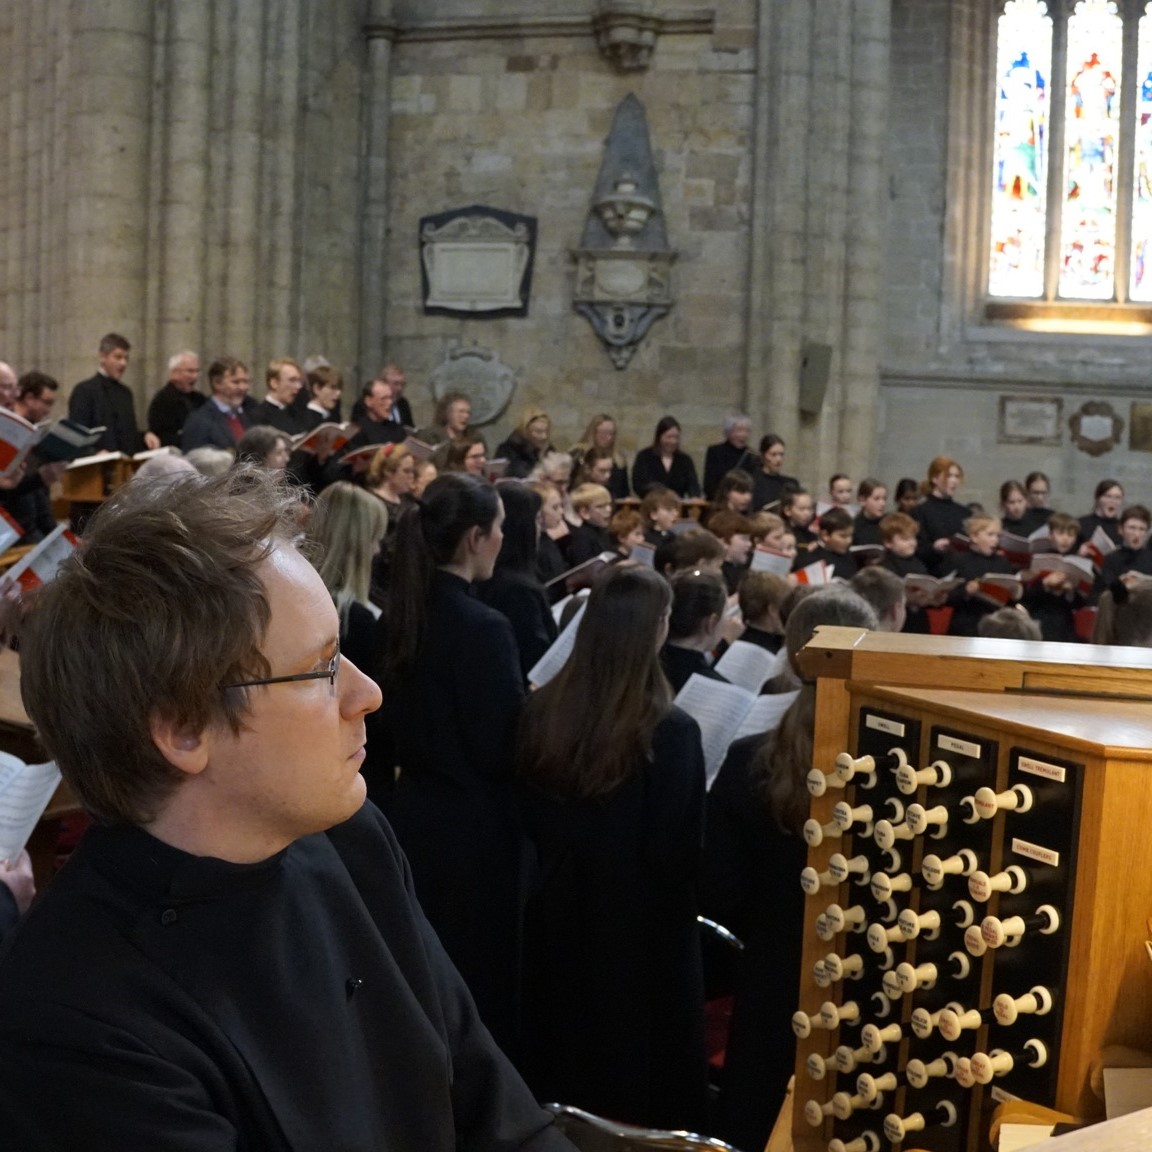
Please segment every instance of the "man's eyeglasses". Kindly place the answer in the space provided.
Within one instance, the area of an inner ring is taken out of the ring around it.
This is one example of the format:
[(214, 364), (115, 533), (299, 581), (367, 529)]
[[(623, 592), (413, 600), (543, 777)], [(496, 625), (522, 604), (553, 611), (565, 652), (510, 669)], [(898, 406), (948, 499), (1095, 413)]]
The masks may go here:
[(338, 649), (325, 669), (311, 672), (285, 676), (257, 679), (229, 684), (221, 686), (221, 691), (236, 688), (245, 688), (282, 683), (298, 682), (327, 679), (331, 688), (335, 690), (340, 661), (340, 653)]

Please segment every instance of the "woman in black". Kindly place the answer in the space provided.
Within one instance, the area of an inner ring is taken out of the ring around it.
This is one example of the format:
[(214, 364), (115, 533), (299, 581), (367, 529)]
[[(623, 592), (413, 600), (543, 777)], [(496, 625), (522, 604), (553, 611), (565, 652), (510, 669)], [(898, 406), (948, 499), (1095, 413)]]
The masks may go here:
[(883, 543), (880, 531), (880, 523), (886, 513), (888, 493), (887, 487), (881, 482), (872, 478), (866, 478), (858, 484), (857, 495), (859, 510), (854, 519), (853, 546), (873, 546), (882, 547)]
[(506, 478), (527, 478), (546, 453), (553, 451), (550, 441), (551, 427), (550, 418), (544, 410), (530, 405), (522, 413), (520, 422), (507, 439), (497, 446), (495, 457), (507, 461), (505, 473)]
[(1114, 479), (1104, 479), (1097, 485), (1094, 494), (1094, 504), (1092, 512), (1080, 518), (1080, 540), (1082, 544), (1091, 540), (1093, 535), (1097, 529), (1102, 529), (1116, 546), (1122, 543), (1119, 515), (1124, 501), (1124, 491), (1122, 485)]
[(706, 655), (715, 649), (723, 630), (727, 594), (722, 578), (716, 574), (692, 569), (674, 577), (672, 583), (673, 592), (667, 639), (660, 652), (660, 662), (674, 692), (678, 693), (693, 674), (727, 682), (726, 678), (712, 669)]
[(799, 481), (794, 477), (783, 474), (781, 470), (784, 462), (786, 447), (785, 442), (777, 435), (767, 434), (760, 440), (759, 449), (761, 465), (753, 475), (753, 492), (751, 511), (757, 511), (779, 502), (787, 491), (801, 488)]
[(513, 629), (507, 618), (475, 597), (471, 584), (489, 578), (502, 545), (503, 507), (494, 487), (480, 478), (458, 473), (440, 476), (426, 487), (421, 503), (404, 514), (398, 525), (384, 620), (381, 681), (384, 692), (383, 718), (399, 774), (385, 810), (409, 861), (421, 905), (475, 998), (483, 1020), (506, 1053), (515, 1054), (518, 1040), (519, 928), (525, 872), (526, 848), (511, 795), (513, 744), (520, 707), (526, 691)]
[(695, 891), (703, 827), (704, 765), (697, 723), (671, 704), (671, 693), (656, 656), (670, 608), (668, 585), (649, 568), (626, 567), (610, 569), (593, 587), (572, 654), (562, 671), (530, 698), (524, 709), (517, 755), (526, 827), (538, 851), (542, 880), (527, 909), (525, 935), (526, 1079), (538, 1099), (562, 1101), (615, 1119), (658, 1127), (703, 1130), (706, 1123), (707, 1081), (703, 1029), (703, 995)]
[(641, 499), (650, 488), (659, 485), (672, 491), (682, 498), (696, 498), (700, 496), (700, 487), (694, 462), (690, 456), (680, 450), (681, 429), (677, 420), (671, 416), (663, 416), (657, 424), (652, 445), (639, 451), (633, 463), (632, 474), (632, 488)]
[(1016, 480), (1007, 480), (1001, 486), (999, 492), (1002, 530), (1006, 533), (1026, 538), (1046, 525), (1051, 514), (1049, 510), (1030, 507), (1026, 487)]
[[(737, 972), (732, 1024), (726, 1052), (716, 1134), (743, 1149), (763, 1149), (782, 1104), (795, 1061), (795, 1040), (790, 1019), (797, 1008), (805, 897), (797, 879), (808, 855), (802, 832), (809, 800), (804, 778), (812, 765), (815, 683), (808, 680), (776, 731), (735, 741), (708, 795), (701, 901), (704, 914), (730, 928), (744, 943)], [(785, 631), (787, 651), (796, 673), (795, 656), (820, 625), (836, 625), (875, 629), (876, 613), (855, 593), (841, 585), (815, 589), (789, 615)]]
[(503, 543), (491, 578), (477, 585), (478, 594), (483, 601), (506, 616), (512, 625), (525, 678), (557, 636), (557, 630), (544, 589), (537, 574), (537, 555), (541, 498), (531, 486), (519, 480), (502, 480), (496, 486), (504, 508)]
[(941, 456), (933, 459), (929, 466), (925, 497), (912, 513), (919, 526), (917, 554), (932, 575), (945, 576), (953, 569), (955, 558), (951, 555), (952, 537), (963, 532), (964, 521), (969, 515), (968, 507), (957, 502), (953, 498), (964, 478), (963, 469), (952, 459)]

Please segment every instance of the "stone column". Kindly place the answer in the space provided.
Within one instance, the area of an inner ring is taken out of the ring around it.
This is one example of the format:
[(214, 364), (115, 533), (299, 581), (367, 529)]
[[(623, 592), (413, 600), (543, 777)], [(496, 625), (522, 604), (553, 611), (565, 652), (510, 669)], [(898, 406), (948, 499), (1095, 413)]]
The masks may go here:
[[(815, 6), (802, 0), (777, 0), (760, 4), (757, 114), (746, 401), (757, 428), (782, 435), (790, 447), (785, 467), (809, 485), (822, 488), (832, 469), (842, 467), (863, 475), (871, 462), (881, 317), (880, 282), (884, 221), (883, 179), (888, 27), (887, 0), (830, 0)], [(808, 341), (831, 344), (834, 354), (824, 408), (817, 417), (799, 413), (799, 377), (803, 345)]]
[(830, 345), (833, 349), (830, 377), (822, 411), (817, 416), (800, 414), (800, 437), (794, 451), (794, 462), (803, 466), (805, 480), (821, 493), (828, 476), (838, 468), (836, 416), (841, 396), (840, 368), (842, 363), (841, 330), (843, 320), (849, 172), (848, 154), (852, 102), (851, 65), (853, 26), (853, 0), (832, 0), (812, 6), (809, 121), (805, 153), (807, 159), (805, 296), (802, 341)]
[(227, 109), (227, 128), (216, 145), (228, 157), (222, 185), (210, 191), (226, 204), (223, 238), (222, 314), (218, 322), (224, 350), (249, 362), (255, 382), (262, 379), (261, 350), (257, 348), (256, 301), (263, 289), (266, 272), (258, 262), (258, 240), (265, 222), (261, 220), (259, 179), (263, 124), (262, 119), (264, 39), (266, 4), (263, 0), (232, 0), (228, 12), (230, 32), (227, 54), (213, 59), (227, 59), (231, 71)]
[(3, 83), (6, 97), (5, 130), (7, 145), (3, 163), (5, 168), (4, 227), (5, 273), (0, 305), (3, 342), (0, 357), (8, 359), (19, 372), (23, 356), (26, 331), (23, 282), (26, 272), (24, 260), (23, 197), (29, 174), (26, 164), (28, 43), (28, 27), (31, 21), (31, 6), (7, 3), (4, 7), (6, 20), (0, 31), (5, 63)]
[(365, 32), (368, 41), (367, 68), (363, 91), (364, 157), (360, 235), (360, 319), (357, 364), (359, 378), (374, 372), (382, 365), (385, 353), (385, 312), (387, 300), (387, 264), (386, 257), (389, 181), (389, 134), (392, 44), (395, 36), (392, 0), (370, 0)]
[(777, 5), (780, 30), (771, 67), (775, 77), (777, 117), (774, 153), (773, 210), (768, 224), (775, 240), (769, 276), (774, 285), (769, 316), (764, 318), (771, 334), (765, 431), (775, 431), (790, 445), (793, 456), (788, 468), (795, 468), (799, 434), (798, 379), (804, 310), (804, 284), (806, 269), (806, 242), (807, 148), (810, 94), (811, 6), (791, 0)]
[[(151, 109), (153, 4), (148, 0), (105, 0), (100, 4), (72, 5), (67, 88), (69, 151), (65, 173), (68, 197), (64, 308), (52, 321), (64, 351), (56, 358), (65, 388), (93, 371), (97, 341), (108, 330), (122, 331), (130, 340), (139, 341), (144, 335), (147, 244), (149, 132)], [(27, 323), (26, 310), (19, 321)]]
[[(158, 278), (158, 311), (152, 359), (163, 369), (169, 356), (188, 347), (198, 351), (205, 362), (213, 353), (200, 345), (204, 338), (205, 235), (208, 221), (209, 183), (209, 97), (211, 81), (212, 7), (209, 3), (177, 3), (170, 5), (166, 79), (167, 113), (163, 127), (165, 159), (160, 173), (161, 195), (157, 258), (153, 265)], [(162, 371), (153, 379), (153, 388), (162, 383)]]
[(883, 266), (886, 233), (885, 188), (889, 52), (891, 20), (889, 0), (854, 0), (852, 51), (852, 82), (846, 270), (837, 443), (838, 465), (858, 480), (874, 467), (879, 387), (879, 361), (883, 332)]
[[(277, 0), (265, 9), (264, 127), (261, 134), (260, 195), (260, 225), (257, 232), (259, 288), (254, 292), (257, 302), (255, 317), (256, 343), (263, 360), (298, 352), (292, 344), (299, 327), (296, 271), (302, 239), (297, 228), (297, 184), (310, 178), (297, 167), (301, 96), (299, 0)], [(253, 364), (254, 384), (259, 366)]]

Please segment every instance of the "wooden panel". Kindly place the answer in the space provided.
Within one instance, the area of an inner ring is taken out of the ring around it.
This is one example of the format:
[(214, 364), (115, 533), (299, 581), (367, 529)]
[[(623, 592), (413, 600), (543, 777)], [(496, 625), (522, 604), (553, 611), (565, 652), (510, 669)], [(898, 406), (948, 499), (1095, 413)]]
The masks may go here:
[[(1144, 943), (1152, 931), (1152, 709), (1132, 699), (1152, 697), (1152, 650), (888, 635), (849, 629), (822, 629), (799, 659), (806, 674), (819, 676), (819, 701), (829, 695), (829, 709), (818, 712), (815, 766), (827, 772), (836, 753), (855, 749), (855, 716), (862, 703), (921, 722), (925, 742), (933, 723), (999, 744), (995, 785), (1003, 788), (1013, 747), (1083, 765), (1079, 833), (1075, 848), (1075, 892), (1071, 896), (1065, 1005), (1052, 1087), (1063, 1112), (1096, 1115), (1100, 1104), (1088, 1087), (1091, 1061), (1106, 1044), (1145, 1046), (1152, 1031), (1152, 983)], [(804, 1100), (829, 1098), (834, 1086), (810, 1081), (802, 1063), (811, 1050), (831, 1051), (838, 1038), (826, 1032), (799, 1048), (793, 1133), (796, 1149), (825, 1149), (830, 1134), (807, 1127), (800, 1114)], [(851, 890), (831, 888), (807, 903), (801, 1006), (809, 1011), (822, 998), (843, 999), (841, 989), (819, 990), (811, 978), (811, 965), (830, 948), (814, 934), (815, 917), (832, 900), (852, 898)], [(1008, 863), (1001, 816), (986, 868)], [(843, 790), (812, 801), (812, 815), (824, 823)], [(969, 1133), (969, 1150), (986, 1145), (987, 1109)], [(809, 853), (812, 866), (822, 869), (841, 842), (826, 843)], [(979, 1039), (987, 1047), (1005, 1040), (1004, 1030), (985, 1025)], [(983, 1006), (999, 964), (985, 965)], [(832, 947), (839, 952), (857, 950), (841, 938)], [(917, 1145), (936, 1147), (926, 1132)], [(845, 717), (844, 692), (852, 701)]]
[(975, 638), (944, 637), (868, 632), (856, 628), (821, 628), (797, 658), (806, 677), (832, 677), (865, 683), (916, 686), (934, 686), (981, 691), (1002, 691), (1026, 688), (1032, 676), (1045, 676), (1042, 688), (1082, 691), (1088, 681), (1114, 692), (1152, 695), (1152, 650), (1133, 648)]

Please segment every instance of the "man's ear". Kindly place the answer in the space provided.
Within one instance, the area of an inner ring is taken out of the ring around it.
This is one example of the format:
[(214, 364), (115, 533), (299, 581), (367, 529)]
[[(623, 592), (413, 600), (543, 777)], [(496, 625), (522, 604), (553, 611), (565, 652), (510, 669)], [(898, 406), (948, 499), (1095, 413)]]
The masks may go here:
[(150, 722), (150, 731), (153, 742), (163, 757), (176, 768), (190, 775), (197, 775), (206, 768), (208, 761), (208, 742), (205, 732), (186, 724), (182, 725), (159, 717), (153, 717)]

